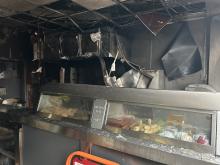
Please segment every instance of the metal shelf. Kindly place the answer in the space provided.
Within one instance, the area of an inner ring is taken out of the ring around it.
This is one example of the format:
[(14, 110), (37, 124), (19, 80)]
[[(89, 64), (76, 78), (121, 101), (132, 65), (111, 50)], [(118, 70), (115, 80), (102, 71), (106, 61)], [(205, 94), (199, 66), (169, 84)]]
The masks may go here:
[(8, 58), (0, 57), (0, 62), (23, 62), (23, 60), (21, 59), (16, 59)]

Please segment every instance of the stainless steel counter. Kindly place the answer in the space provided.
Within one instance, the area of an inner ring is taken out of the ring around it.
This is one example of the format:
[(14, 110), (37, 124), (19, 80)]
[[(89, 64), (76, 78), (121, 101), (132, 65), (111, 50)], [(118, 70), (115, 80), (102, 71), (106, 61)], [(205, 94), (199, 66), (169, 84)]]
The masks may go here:
[(217, 158), (210, 154), (203, 154), (187, 149), (173, 147), (154, 143), (135, 138), (129, 137), (125, 135), (121, 134), (116, 134), (110, 133), (104, 130), (91, 129), (86, 126), (76, 124), (68, 122), (44, 119), (37, 116), (30, 116), (21, 118), (21, 123), (28, 126), (53, 133), (58, 134), (71, 138), (80, 140), (86, 142), (92, 143), (96, 145), (111, 149), (125, 153), (143, 158), (162, 163), (172, 165), (184, 165), (188, 164), (199, 165), (220, 165), (220, 158)]
[[(22, 124), (34, 128), (85, 142), (92, 143), (95, 145), (118, 151), (135, 156), (146, 159), (165, 164), (174, 165), (184, 165), (188, 164), (199, 165), (220, 165), (220, 158), (214, 156), (214, 154), (205, 154), (199, 153), (190, 149), (186, 149), (170, 145), (166, 145), (152, 142), (135, 137), (129, 136), (125, 134), (115, 134), (104, 130), (92, 129), (89, 124), (85, 124), (63, 120), (55, 120), (43, 118), (39, 114), (29, 114), (19, 110), (3, 108), (0, 108), (0, 113), (5, 113), (10, 114), (11, 120)], [(97, 99), (104, 99), (109, 101), (127, 103), (139, 105), (149, 105), (157, 107), (169, 107), (169, 109), (178, 108), (177, 111), (183, 111), (197, 112), (211, 114), (213, 118), (211, 126), (212, 128), (212, 141), (216, 141), (216, 112), (220, 112), (220, 106), (219, 102), (220, 98), (220, 93), (196, 92), (174, 91), (148, 90), (140, 89), (118, 88), (105, 87), (101, 86), (77, 85), (62, 84), (60, 85), (56, 84), (52, 85), (51, 84), (43, 88), (43, 93), (67, 94), (82, 97)], [(215, 143), (212, 144), (215, 150)]]

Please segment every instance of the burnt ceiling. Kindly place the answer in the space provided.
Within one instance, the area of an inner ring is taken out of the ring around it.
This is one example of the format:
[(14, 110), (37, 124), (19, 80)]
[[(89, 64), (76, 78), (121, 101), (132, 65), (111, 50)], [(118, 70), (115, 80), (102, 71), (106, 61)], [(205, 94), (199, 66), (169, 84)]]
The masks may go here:
[(45, 30), (54, 31), (72, 31), (78, 33), (82, 33), (95, 28), (108, 25), (118, 28), (122, 28), (136, 24), (141, 24), (152, 25), (148, 21), (152, 17), (162, 17), (163, 22), (164, 24), (164, 17), (168, 23), (179, 21), (202, 18), (207, 16), (206, 0), (15, 0), (0, 0), (0, 20), (1, 24), (6, 24), (9, 26), (16, 26), (17, 28), (32, 27)]

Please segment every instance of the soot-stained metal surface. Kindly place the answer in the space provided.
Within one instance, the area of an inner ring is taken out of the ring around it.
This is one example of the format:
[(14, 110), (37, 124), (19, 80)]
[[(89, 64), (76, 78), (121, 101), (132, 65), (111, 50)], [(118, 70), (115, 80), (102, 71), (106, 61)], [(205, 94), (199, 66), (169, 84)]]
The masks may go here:
[(138, 17), (138, 15), (156, 13), (162, 17), (168, 17), (169, 23), (187, 19), (196, 19), (198, 15), (199, 18), (207, 16), (206, 4), (206, 0), (165, 0), (107, 0), (90, 0), (88, 4), (87, 1), (71, 0), (42, 0), (38, 1), (30, 0), (24, 0), (12, 1), (0, 0), (0, 16), (1, 24), (5, 23), (16, 26), (21, 25), (22, 29), (25, 26), (39, 29), (55, 31), (70, 31), (83, 33), (89, 29), (109, 25), (122, 29), (122, 28), (136, 24), (144, 24)]

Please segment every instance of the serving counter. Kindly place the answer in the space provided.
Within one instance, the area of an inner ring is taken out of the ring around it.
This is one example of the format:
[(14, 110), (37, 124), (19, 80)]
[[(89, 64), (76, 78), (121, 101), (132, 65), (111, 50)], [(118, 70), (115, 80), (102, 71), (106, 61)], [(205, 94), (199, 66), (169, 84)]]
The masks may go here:
[[(109, 150), (116, 156), (112, 157), (113, 161), (117, 161), (122, 164), (129, 164), (126, 160), (122, 160), (120, 155), (123, 154), (137, 162), (141, 160), (142, 164), (153, 164), (151, 163), (146, 163), (150, 160), (158, 164), (182, 165), (189, 164), (199, 165), (214, 164), (220, 164), (220, 118), (220, 106), (219, 102), (220, 98), (220, 93), (172, 91), (141, 89), (121, 88), (116, 88), (101, 86), (80, 85), (58, 84), (50, 84), (43, 87), (39, 103), (37, 114), (27, 115), (21, 118), (20, 121), (23, 125), (24, 130), (23, 135), (24, 148), (30, 132), (25, 130), (31, 130), (33, 136), (33, 131), (39, 130), (45, 133), (52, 133), (52, 135), (57, 135), (73, 142), (75, 146), (74, 150), (83, 150), (82, 143), (88, 146), (103, 147), (101, 148)], [(101, 155), (108, 158), (108, 155), (104, 151)], [(39, 142), (33, 141), (28, 145)]]

